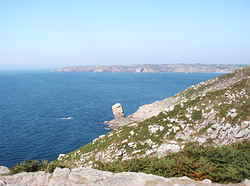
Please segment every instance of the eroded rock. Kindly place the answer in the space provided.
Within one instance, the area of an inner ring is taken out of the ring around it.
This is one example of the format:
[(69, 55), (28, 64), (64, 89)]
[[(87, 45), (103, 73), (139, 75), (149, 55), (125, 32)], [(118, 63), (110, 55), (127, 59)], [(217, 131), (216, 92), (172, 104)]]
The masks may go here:
[[(190, 185), (195, 186), (222, 186), (221, 184), (213, 183), (209, 180), (199, 181), (195, 181), (187, 177), (173, 178), (166, 178), (149, 174), (128, 172), (118, 173), (114, 173), (88, 168), (84, 168), (68, 169), (56, 168), (54, 173), (37, 172), (33, 173), (21, 173), (14, 175), (8, 176), (4, 176), (0, 177), (0, 186), (175, 186), (186, 186)], [(244, 182), (237, 184), (229, 184), (226, 186), (249, 186), (249, 180), (245, 180)]]
[(125, 114), (124, 116), (124, 111), (122, 105), (119, 103), (117, 103), (112, 106), (112, 111), (115, 119), (119, 119), (124, 118)]

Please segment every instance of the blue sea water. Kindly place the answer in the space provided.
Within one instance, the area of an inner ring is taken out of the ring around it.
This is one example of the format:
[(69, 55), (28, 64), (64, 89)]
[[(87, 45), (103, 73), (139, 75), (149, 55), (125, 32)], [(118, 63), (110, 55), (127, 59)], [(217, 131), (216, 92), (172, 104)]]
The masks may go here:
[(112, 119), (111, 105), (118, 102), (123, 103), (126, 114), (130, 114), (137, 110), (140, 105), (147, 104), (174, 95), (180, 91), (192, 85), (219, 75), (218, 73), (75, 73), (39, 72), (34, 71), (26, 72), (22, 71), (16, 72), (0, 72), (0, 164), (9, 167), (24, 160), (37, 159), (46, 159), (51, 160), (56, 159), (59, 154), (69, 152), (89, 142), (98, 136), (109, 132), (103, 122)]

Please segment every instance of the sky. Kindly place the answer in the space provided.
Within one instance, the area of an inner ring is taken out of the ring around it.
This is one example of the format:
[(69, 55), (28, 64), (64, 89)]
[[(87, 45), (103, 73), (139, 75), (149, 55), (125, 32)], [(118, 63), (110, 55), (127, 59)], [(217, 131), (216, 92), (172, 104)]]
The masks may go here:
[(250, 0), (244, 0), (123, 0), (41, 0), (9, 0), (0, 2), (0, 69), (53, 68), (75, 65), (105, 65), (150, 64), (196, 63), (211, 64), (250, 64)]

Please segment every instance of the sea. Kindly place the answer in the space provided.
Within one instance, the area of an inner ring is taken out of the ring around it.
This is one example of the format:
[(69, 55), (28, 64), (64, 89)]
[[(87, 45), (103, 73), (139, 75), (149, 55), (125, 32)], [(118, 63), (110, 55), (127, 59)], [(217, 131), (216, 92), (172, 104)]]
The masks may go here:
[(110, 131), (110, 130), (103, 122), (113, 119), (111, 106), (116, 103), (122, 103), (126, 115), (130, 114), (136, 111), (139, 106), (157, 101), (173, 95), (193, 85), (220, 75), (219, 73), (118, 73), (70, 72), (34, 71), (2, 71), (0, 74), (0, 165), (4, 166), (11, 167), (25, 160), (52, 160), (57, 159), (58, 155), (70, 152), (90, 142), (95, 138)]

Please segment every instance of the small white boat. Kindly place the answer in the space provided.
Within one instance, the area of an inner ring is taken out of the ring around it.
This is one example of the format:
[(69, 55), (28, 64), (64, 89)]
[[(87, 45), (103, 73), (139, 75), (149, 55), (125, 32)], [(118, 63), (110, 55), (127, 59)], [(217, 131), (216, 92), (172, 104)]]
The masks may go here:
[(60, 119), (64, 120), (71, 120), (73, 118), (71, 117), (64, 117)]

